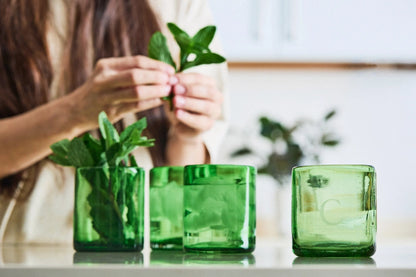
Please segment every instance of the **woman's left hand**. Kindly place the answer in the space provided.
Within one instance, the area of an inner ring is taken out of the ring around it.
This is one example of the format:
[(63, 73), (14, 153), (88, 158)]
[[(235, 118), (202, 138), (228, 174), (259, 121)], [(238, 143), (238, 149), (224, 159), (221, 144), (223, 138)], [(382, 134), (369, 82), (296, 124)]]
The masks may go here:
[(196, 73), (180, 73), (175, 76), (178, 78), (178, 83), (172, 87), (174, 95), (173, 99), (174, 115), (173, 120), (171, 116), (173, 128), (173, 135), (177, 137), (178, 139), (187, 141), (200, 140), (200, 134), (205, 131), (211, 129), (217, 119), (221, 116), (223, 97), (222, 93), (219, 91), (213, 78), (208, 76)]

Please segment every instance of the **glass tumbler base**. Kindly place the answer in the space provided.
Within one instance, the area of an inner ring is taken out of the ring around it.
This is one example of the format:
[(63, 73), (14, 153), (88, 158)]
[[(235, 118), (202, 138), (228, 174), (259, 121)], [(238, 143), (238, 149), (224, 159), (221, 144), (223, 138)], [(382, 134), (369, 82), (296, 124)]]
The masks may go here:
[(312, 247), (299, 246), (299, 245), (293, 242), (293, 253), (298, 256), (303, 257), (370, 257), (375, 253), (376, 249), (376, 245), (374, 244), (369, 245), (365, 246), (356, 246), (343, 244), (339, 244), (333, 243), (330, 245), (316, 245)]

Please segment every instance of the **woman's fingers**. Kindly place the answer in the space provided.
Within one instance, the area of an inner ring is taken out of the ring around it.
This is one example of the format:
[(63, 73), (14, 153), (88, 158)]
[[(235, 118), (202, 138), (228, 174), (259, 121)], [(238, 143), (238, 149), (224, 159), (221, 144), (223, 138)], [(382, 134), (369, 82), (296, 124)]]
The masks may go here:
[(217, 87), (214, 79), (208, 76), (197, 73), (178, 73), (180, 74), (176, 74), (176, 76), (181, 84), (191, 85), (195, 84), (213, 87)]
[(205, 131), (210, 129), (214, 123), (213, 119), (209, 117), (204, 115), (191, 113), (187, 111), (181, 109), (177, 109), (175, 112), (176, 117), (178, 121), (186, 125), (187, 126), (197, 130)]
[(107, 69), (114, 70), (124, 70), (138, 68), (153, 70), (162, 71), (172, 76), (175, 72), (175, 69), (170, 65), (163, 62), (152, 59), (145, 56), (129, 56), (127, 57), (119, 57), (102, 59), (97, 62), (96, 66), (96, 70), (100, 71), (109, 70)]
[(210, 77), (195, 73), (182, 73), (176, 75), (178, 78), (178, 84), (174, 85), (173, 88), (174, 96), (173, 101), (175, 109), (175, 115), (177, 120), (187, 126), (196, 130), (203, 131), (208, 130), (214, 123), (216, 119), (220, 117), (223, 97), (220, 91), (216, 88), (215, 81)]
[(171, 86), (167, 85), (154, 85), (150, 86), (138, 86), (125, 88), (117, 90), (113, 90), (106, 92), (104, 96), (106, 100), (112, 102), (113, 104), (117, 104), (125, 102), (133, 102), (149, 100), (153, 99), (157, 99), (168, 96), (171, 90)]
[(103, 73), (95, 77), (94, 81), (96, 85), (102, 88), (113, 88), (134, 86), (143, 85), (153, 84), (158, 85), (175, 85), (178, 81), (175, 76), (170, 76), (165, 72), (149, 70), (141, 69), (131, 69), (119, 72)]
[(175, 96), (173, 100), (174, 101), (174, 105), (177, 109), (181, 109), (189, 112), (203, 115), (216, 119), (220, 116), (221, 112), (221, 109), (220, 105), (213, 101), (206, 100), (206, 99), (202, 100), (202, 99), (188, 97), (180, 96)]
[(162, 100), (157, 98), (153, 99), (136, 102), (127, 103), (119, 104), (114, 106), (115, 112), (116, 114), (121, 115), (127, 113), (134, 113), (145, 110), (151, 109), (159, 106), (163, 104)]

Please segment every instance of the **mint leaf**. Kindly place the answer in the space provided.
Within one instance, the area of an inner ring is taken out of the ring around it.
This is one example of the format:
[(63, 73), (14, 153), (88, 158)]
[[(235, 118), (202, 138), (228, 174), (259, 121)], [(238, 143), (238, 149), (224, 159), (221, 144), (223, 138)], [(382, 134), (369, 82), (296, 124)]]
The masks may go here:
[[(225, 61), (225, 58), (218, 54), (214, 53), (209, 49), (209, 45), (212, 41), (215, 35), (216, 27), (212, 25), (207, 26), (201, 29), (192, 37), (174, 23), (170, 22), (166, 24), (172, 34), (180, 49), (180, 62), (179, 66), (176, 66), (169, 51), (166, 41), (166, 37), (159, 32), (156, 32), (151, 39), (148, 46), (148, 53), (149, 57), (170, 64), (175, 68), (177, 72), (181, 72), (192, 67), (205, 64), (221, 63)], [(173, 110), (173, 96), (172, 94), (167, 97), (163, 97), (162, 100), (168, 100), (170, 104), (170, 109)], [(196, 57), (192, 60), (188, 60), (192, 53)]]
[(86, 133), (82, 138), (82, 139), (84, 143), (91, 155), (94, 161), (94, 165), (98, 166), (103, 165), (106, 163), (105, 158), (103, 154), (104, 149), (103, 148), (100, 141), (94, 138), (90, 133)]
[(135, 130), (139, 131), (139, 136), (140, 136), (143, 130), (147, 127), (147, 123), (146, 118), (142, 118), (129, 126), (121, 133), (120, 137), (120, 141), (123, 142), (127, 141), (127, 140), (132, 134)]
[[(83, 169), (78, 170), (77, 178), (83, 178), (91, 187), (91, 191), (87, 198), (93, 227), (100, 237), (99, 243), (106, 243), (113, 246), (134, 238), (139, 225), (137, 192), (132, 191), (131, 184), (137, 181), (134, 174), (135, 169), (128, 169), (126, 174), (122, 170), (129, 162), (131, 166), (138, 167), (136, 160), (130, 153), (139, 146), (153, 146), (154, 140), (141, 135), (143, 131), (147, 126), (146, 117), (139, 120), (125, 129), (120, 135), (108, 119), (105, 112), (101, 112), (98, 117), (99, 127), (102, 137), (99, 141), (87, 133), (80, 138), (78, 137), (71, 140), (65, 139), (51, 145), (53, 154), (49, 156), (50, 160), (61, 165), (79, 168), (84, 167), (99, 167), (98, 172)], [(141, 174), (140, 178), (145, 178)]]
[(179, 47), (180, 47), (181, 53), (185, 54), (190, 47), (193, 41), (191, 37), (184, 31), (175, 24), (173, 23), (167, 23), (167, 26), (170, 31), (174, 37)]
[(110, 121), (109, 121), (107, 116), (105, 112), (100, 112), (98, 119), (99, 127), (102, 136), (105, 142), (105, 149), (109, 149), (112, 145), (120, 141), (119, 135), (117, 131)]
[(111, 182), (111, 176), (117, 174), (117, 169), (115, 172), (111, 171), (107, 168), (103, 168), (99, 172), (95, 171), (81, 170), (83, 176), (91, 186), (92, 192), (86, 197), (91, 208), (90, 213), (94, 230), (100, 235), (100, 240), (106, 243), (116, 243), (122, 239), (120, 232), (123, 228), (122, 217), (117, 204), (110, 184)]
[[(99, 128), (102, 136), (99, 141), (87, 133), (81, 138), (75, 138), (71, 141), (65, 139), (51, 145), (53, 154), (49, 156), (50, 160), (58, 164), (65, 166), (82, 167), (95, 166), (128, 166), (129, 161), (129, 154), (135, 149), (140, 146), (153, 146), (155, 140), (142, 136), (142, 132), (147, 126), (146, 118), (141, 119), (129, 126), (119, 135), (117, 131), (108, 119), (105, 112), (101, 112), (98, 119), (99, 123)], [(135, 161), (133, 166), (138, 164)]]
[[(199, 30), (193, 37), (189, 36), (186, 32), (173, 23), (168, 23), (167, 25), (170, 31), (173, 35), (176, 41), (179, 46), (181, 51), (180, 56), (180, 64), (178, 72), (181, 72), (192, 67), (204, 64), (221, 63), (226, 59), (218, 54), (214, 53), (209, 49), (209, 45), (212, 41), (215, 35), (216, 27), (212, 25), (207, 26)], [(188, 61), (188, 59), (191, 54), (195, 54), (195, 59)]]
[(157, 32), (152, 35), (148, 47), (148, 55), (150, 58), (158, 60), (166, 63), (171, 65), (175, 68), (177, 67), (176, 66), (173, 60), (167, 45), (167, 41), (165, 36), (160, 32)]
[(56, 163), (57, 164), (64, 166), (71, 166), (71, 163), (67, 158), (55, 155), (50, 155), (48, 158), (52, 161)]
[(122, 146), (120, 143), (114, 143), (110, 148), (105, 151), (105, 154), (107, 162), (110, 167), (118, 165), (122, 158), (120, 158), (120, 154)]
[(53, 154), (49, 156), (49, 160), (50, 159), (56, 163), (64, 166), (68, 166), (72, 164), (70, 162), (68, 159), (68, 152), (70, 141), (67, 139), (65, 139), (53, 144), (50, 147), (53, 152)]
[(135, 155), (130, 155), (129, 158), (130, 166), (134, 167), (138, 167), (137, 162), (134, 156)]
[(185, 63), (183, 66), (182, 70), (185, 70), (192, 67), (205, 64), (220, 63), (224, 62), (225, 60), (225, 58), (218, 54), (214, 53), (203, 53), (201, 54), (196, 56), (196, 57), (193, 61)]
[(50, 148), (51, 148), (55, 155), (63, 157), (67, 157), (69, 146), (70, 141), (67, 139), (65, 139), (53, 144), (52, 144)]
[(94, 166), (94, 161), (88, 149), (81, 138), (75, 138), (69, 143), (68, 152), (68, 160), (73, 166), (78, 167), (89, 167)]
[(199, 44), (204, 47), (208, 48), (209, 45), (212, 41), (214, 37), (216, 31), (216, 27), (211, 25), (212, 26), (207, 26), (199, 30), (195, 35), (192, 40), (196, 43)]

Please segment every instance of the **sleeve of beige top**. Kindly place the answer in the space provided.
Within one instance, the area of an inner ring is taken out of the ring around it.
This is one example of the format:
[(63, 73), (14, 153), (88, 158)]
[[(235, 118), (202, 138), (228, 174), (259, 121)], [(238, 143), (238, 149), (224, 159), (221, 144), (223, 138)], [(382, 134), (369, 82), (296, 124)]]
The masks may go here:
[[(206, 0), (153, 0), (149, 1), (161, 21), (162, 32), (168, 37), (169, 42), (169, 46), (173, 53), (179, 54), (179, 50), (172, 36), (165, 30), (166, 22), (173, 22), (192, 36), (204, 26), (213, 24), (213, 18), (208, 4)], [(222, 108), (222, 116), (219, 118), (211, 129), (203, 134), (204, 142), (210, 155), (211, 164), (218, 161), (220, 148), (228, 127), (228, 120), (229, 116), (228, 105), (229, 101), (226, 84), (228, 70), (226, 63), (218, 64), (203, 65), (191, 69), (186, 72), (196, 72), (213, 77), (216, 81), (218, 87), (224, 96), (224, 100)], [(220, 43), (218, 32), (210, 46), (212, 52), (223, 53)]]

